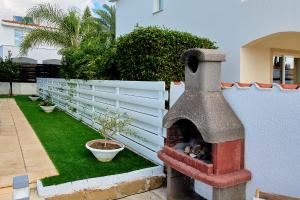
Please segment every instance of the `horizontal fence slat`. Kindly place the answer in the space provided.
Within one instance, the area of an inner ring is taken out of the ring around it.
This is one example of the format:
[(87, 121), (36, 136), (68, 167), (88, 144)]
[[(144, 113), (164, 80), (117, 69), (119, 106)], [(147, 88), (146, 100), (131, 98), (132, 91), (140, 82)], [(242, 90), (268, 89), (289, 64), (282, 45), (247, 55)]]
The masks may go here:
[(37, 84), (40, 95), (44, 98), (50, 95), (56, 105), (70, 115), (96, 129), (99, 128), (96, 122), (94, 121), (95, 117), (106, 113), (107, 108), (127, 113), (133, 120), (130, 127), (135, 133), (134, 135), (127, 135), (117, 134), (114, 138), (148, 159), (158, 164), (164, 165), (157, 157), (157, 153), (164, 145), (164, 136), (166, 131), (162, 126), (162, 118), (166, 112), (165, 107), (165, 101), (168, 96), (168, 92), (166, 91), (164, 82), (132, 81), (124, 81), (92, 80), (87, 81), (81, 80), (70, 80), (51, 78), (37, 78)]
[(118, 135), (114, 136), (114, 140), (115, 139), (119, 141), (123, 141), (121, 142), (125, 144), (125, 145), (130, 147), (132, 149), (138, 153), (151, 160), (155, 163), (161, 165), (163, 165), (163, 163), (158, 157), (156, 152), (152, 151), (149, 149), (140, 145), (137, 143), (121, 135)]

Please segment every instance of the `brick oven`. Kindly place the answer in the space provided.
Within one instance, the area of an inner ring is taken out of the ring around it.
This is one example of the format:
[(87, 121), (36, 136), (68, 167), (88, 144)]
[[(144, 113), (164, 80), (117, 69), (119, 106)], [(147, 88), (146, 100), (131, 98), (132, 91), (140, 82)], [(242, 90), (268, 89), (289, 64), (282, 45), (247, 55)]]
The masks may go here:
[(199, 196), (189, 197), (195, 187), (195, 182), (200, 183), (198, 190), (205, 192), (204, 197), (216, 200), (241, 200), (245, 199), (245, 183), (251, 179), (251, 174), (248, 170), (244, 169), (244, 128), (241, 122), (224, 98), (221, 89), (221, 64), (225, 59), (225, 55), (218, 50), (200, 49), (190, 49), (183, 53), (182, 59), (185, 64), (185, 91), (164, 117), (164, 126), (168, 128), (165, 146), (157, 155), (164, 162), (167, 167), (167, 176), (168, 200), (184, 199), (201, 199)]

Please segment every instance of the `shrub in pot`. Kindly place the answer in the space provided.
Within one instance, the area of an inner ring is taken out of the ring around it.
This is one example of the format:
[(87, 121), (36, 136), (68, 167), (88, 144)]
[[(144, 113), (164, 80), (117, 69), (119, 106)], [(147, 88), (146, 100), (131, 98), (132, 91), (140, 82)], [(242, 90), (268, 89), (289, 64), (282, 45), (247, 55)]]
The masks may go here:
[(98, 160), (102, 162), (109, 162), (121, 151), (125, 148), (124, 144), (114, 140), (109, 139), (116, 134), (120, 133), (127, 134), (134, 134), (132, 130), (128, 127), (133, 120), (125, 113), (120, 112), (109, 109), (107, 109), (105, 114), (99, 116), (94, 119), (99, 123), (100, 127), (97, 132), (101, 133), (104, 137), (104, 139), (100, 139), (92, 140), (86, 143), (86, 148), (91, 151)]
[(29, 98), (31, 101), (37, 101), (40, 97), (37, 95), (30, 95)]
[(40, 104), (41, 109), (45, 112), (48, 113), (49, 113), (53, 112), (56, 107), (56, 105), (52, 102), (50, 97), (48, 95)]

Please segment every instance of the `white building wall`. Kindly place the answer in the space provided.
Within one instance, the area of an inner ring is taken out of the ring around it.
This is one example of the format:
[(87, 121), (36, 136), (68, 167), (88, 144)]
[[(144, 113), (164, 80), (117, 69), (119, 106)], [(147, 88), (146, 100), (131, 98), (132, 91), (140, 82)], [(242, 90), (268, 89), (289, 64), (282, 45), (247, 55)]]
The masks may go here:
[[(61, 60), (61, 55), (58, 54), (58, 49), (48, 46), (42, 46), (35, 48), (31, 48), (26, 55), (21, 55), (19, 51), (20, 48), (15, 44), (15, 30), (20, 30), (27, 31), (31, 30), (29, 28), (25, 28), (15, 24), (10, 24), (6, 22), (2, 22), (1, 14), (0, 12), (0, 57), (4, 58), (8, 56), (8, 52), (12, 52), (12, 58), (24, 57), (29, 58), (35, 60), (37, 64), (43, 64), (43, 61), (48, 60)], [(36, 83), (13, 83), (13, 94), (25, 95), (26, 94), (37, 94), (37, 87)], [(0, 82), (0, 94), (9, 94), (9, 83), (4, 82)], [(3, 18), (6, 19), (8, 18)]]
[(3, 26), (1, 23), (0, 28), (0, 36), (1, 34), (0, 41), (0, 45), (15, 45), (14, 34), (15, 36), (15, 29), (13, 27)]
[(7, 23), (8, 22), (3, 22), (1, 18), (0, 21), (0, 37), (0, 57), (5, 57), (8, 55), (8, 51), (11, 51), (12, 55), (13, 58), (20, 57), (25, 57), (30, 58), (36, 60), (38, 64), (42, 64), (43, 60), (54, 59), (61, 60), (61, 55), (58, 54), (58, 48), (57, 48), (50, 46), (45, 45), (41, 45), (35, 48), (30, 49), (27, 55), (20, 55), (19, 48), (15, 43), (15, 30), (31, 31), (31, 28), (25, 28), (19, 25)]
[(253, 78), (255, 78), (255, 81), (258, 82), (263, 83), (267, 83), (272, 82), (272, 66), (271, 53), (269, 48), (265, 48), (261, 47), (262, 48), (242, 48), (240, 54), (241, 62), (241, 66), (244, 66), (240, 69), (241, 73), (240, 77), (242, 81), (242, 82), (246, 82), (248, 83), (253, 82)]
[(1, 56), (4, 57), (8, 56), (8, 52), (9, 50), (12, 54), (12, 58), (21, 57), (25, 57), (33, 59), (37, 61), (37, 64), (43, 64), (43, 62), (44, 60), (53, 59), (61, 60), (61, 57), (58, 53), (57, 49), (49, 48), (34, 48), (30, 49), (26, 55), (20, 55), (19, 48), (19, 47), (7, 45), (8, 46), (0, 46), (0, 49), (2, 49), (3, 53)]
[(178, 0), (164, 0), (164, 11), (152, 15), (152, 0), (117, 0), (117, 37), (131, 31), (137, 23), (141, 26), (155, 25), (163, 26), (182, 31), (186, 31), (200, 36), (207, 37), (212, 40), (217, 42), (217, 46), (227, 54), (227, 61), (224, 65), (222, 76), (223, 81), (239, 81), (240, 77), (240, 48), (244, 45), (256, 39), (276, 32), (295, 31), (300, 31), (300, 12), (297, 11), (300, 9), (300, 1), (296, 0), (237, 0), (220, 1), (218, 0), (190, 0), (186, 1)]

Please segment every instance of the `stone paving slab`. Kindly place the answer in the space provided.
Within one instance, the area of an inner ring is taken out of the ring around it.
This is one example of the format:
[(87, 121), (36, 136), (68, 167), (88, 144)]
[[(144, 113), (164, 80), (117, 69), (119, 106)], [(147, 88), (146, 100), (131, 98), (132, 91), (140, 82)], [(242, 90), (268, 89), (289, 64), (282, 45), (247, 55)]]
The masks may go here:
[[(12, 192), (12, 187), (7, 187), (9, 188), (4, 188), (0, 189), (0, 200), (12, 200), (12, 196), (13, 190)], [(36, 192), (36, 188), (35, 184), (33, 184), (29, 187), (31, 188), (30, 191), (30, 200), (44, 200), (44, 199), (39, 197), (37, 191)]]
[[(69, 186), (64, 184), (64, 191), (68, 191), (70, 193), (68, 194), (52, 196), (45, 193), (46, 199), (49, 200), (91, 200), (112, 200), (125, 198), (123, 199), (128, 200), (134, 200), (138, 199), (149, 200), (166, 200), (165, 189), (156, 189), (161, 188), (166, 178), (159, 176), (155, 176), (153, 177), (147, 177), (126, 182), (127, 181), (108, 187), (93, 189), (88, 189), (77, 191), (68, 190)], [(138, 193), (140, 195), (134, 195)]]
[[(14, 176), (28, 174), (30, 183), (36, 183), (36, 179), (41, 179), (46, 177), (58, 175), (57, 171), (49, 158), (47, 153), (41, 144), (38, 138), (25, 117), (17, 105), (14, 99), (0, 99), (0, 200), (5, 199), (8, 195), (11, 200), (11, 193), (12, 179)], [(33, 189), (32, 194), (36, 194)], [(33, 195), (33, 200), (37, 198)]]
[(121, 199), (123, 200), (167, 200), (166, 188), (164, 187), (161, 188), (147, 192), (131, 196)]

